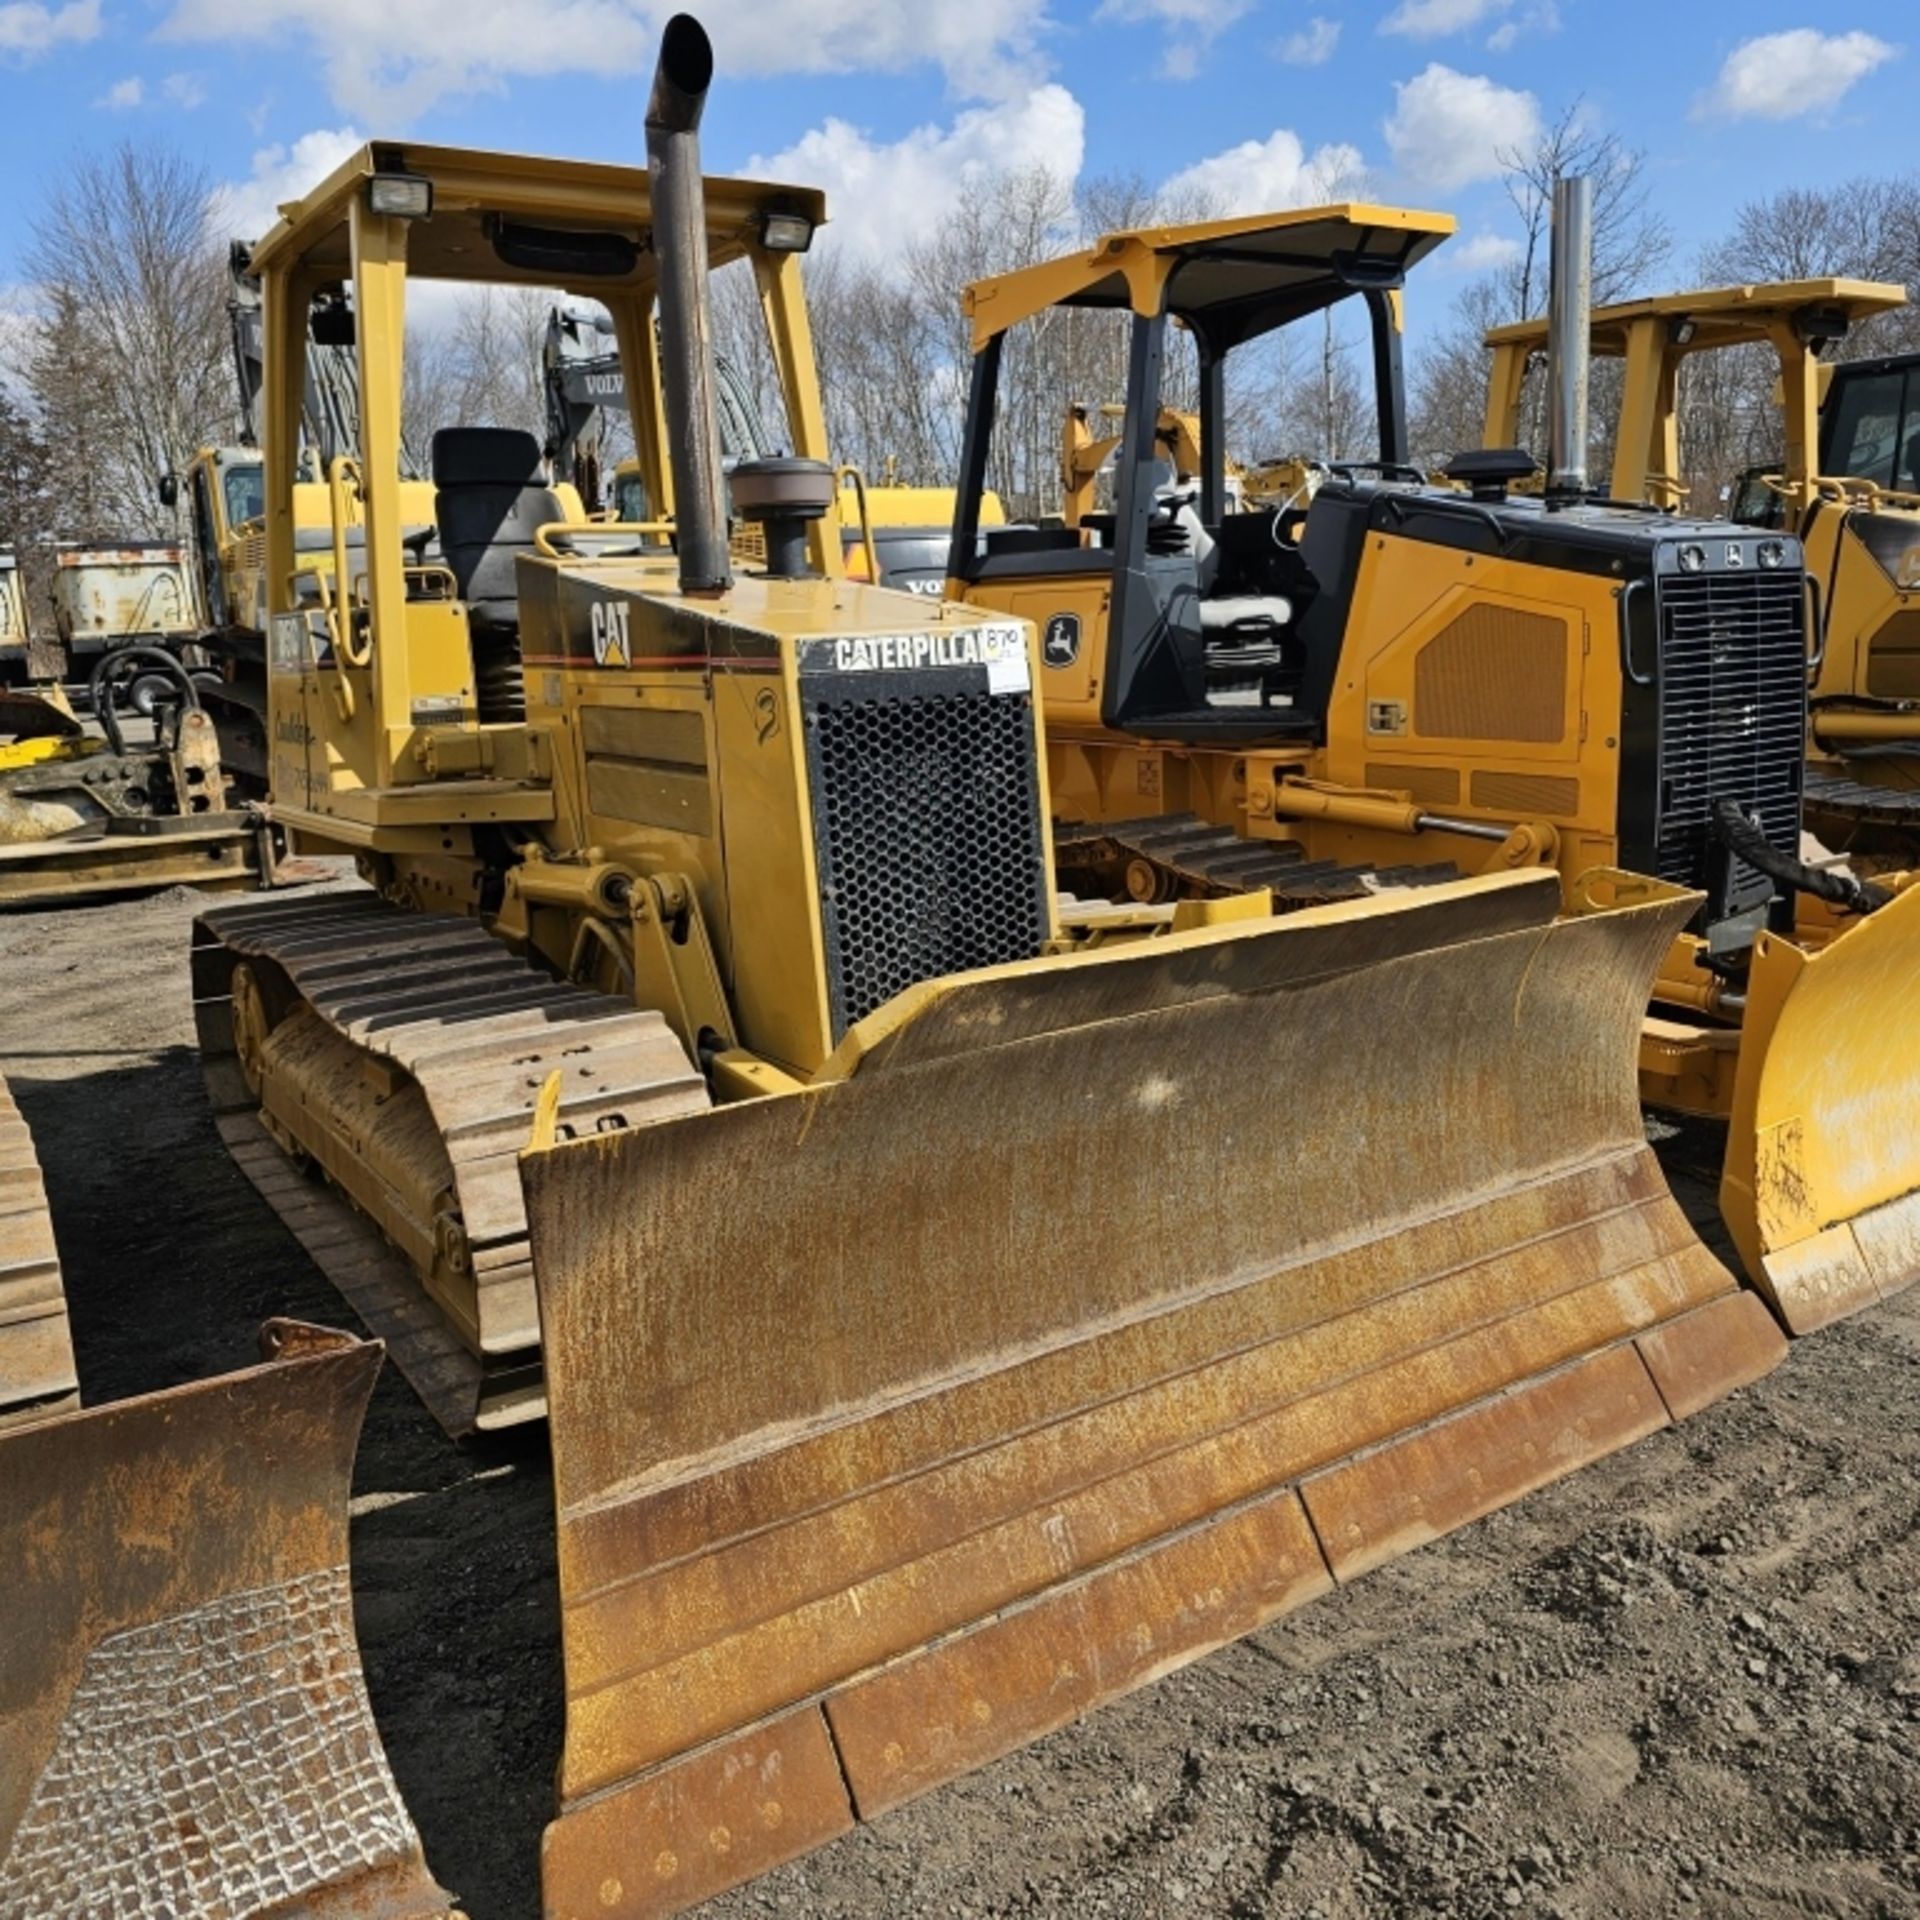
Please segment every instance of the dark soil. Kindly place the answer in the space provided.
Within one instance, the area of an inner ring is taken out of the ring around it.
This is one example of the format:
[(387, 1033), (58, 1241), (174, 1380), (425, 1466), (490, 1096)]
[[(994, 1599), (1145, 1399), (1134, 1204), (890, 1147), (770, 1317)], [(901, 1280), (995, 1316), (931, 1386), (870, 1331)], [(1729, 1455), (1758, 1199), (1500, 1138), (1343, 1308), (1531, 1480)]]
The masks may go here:
[[(1718, 1407), (1383, 1570), (1170, 1679), (714, 1904), (714, 1915), (1429, 1916), (1920, 1915), (1920, 1291), (1797, 1346), (1785, 1368)], [(60, 1238), (84, 1392), (94, 1404), (247, 1363), (257, 1322), (272, 1313), (352, 1319), (224, 1152), (205, 1102), (193, 1050), (185, 958), (195, 896), (176, 894), (0, 920), (0, 1063), (36, 1136)], [(550, 1487), (540, 1435), (455, 1448), (390, 1369), (379, 1384), (359, 1454), (352, 1541), (359, 1631), (375, 1713), (434, 1870), (476, 1920), (528, 1920), (538, 1912), (538, 1851), (561, 1734)], [(1677, 1134), (1661, 1150), (1694, 1219), (1730, 1258), (1712, 1216), (1711, 1141)]]

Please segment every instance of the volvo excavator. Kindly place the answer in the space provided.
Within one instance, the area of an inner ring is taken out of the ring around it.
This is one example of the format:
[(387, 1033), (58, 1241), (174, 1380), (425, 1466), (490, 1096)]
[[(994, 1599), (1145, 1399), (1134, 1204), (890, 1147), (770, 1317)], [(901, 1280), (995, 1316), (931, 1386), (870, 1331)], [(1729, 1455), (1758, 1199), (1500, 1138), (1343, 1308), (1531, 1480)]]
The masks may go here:
[[(713, 66), (705, 32), (683, 15), (667, 24), (647, 114), (647, 170), (384, 143), (363, 148), (294, 205), (252, 252), (266, 310), (266, 520), (273, 809), (300, 848), (353, 850), (363, 890), (206, 913), (195, 934), (194, 985), (211, 1091), (255, 1175), (297, 1219), (323, 1191), (265, 1158), (279, 1142), (386, 1236), (340, 1277), (449, 1425), (548, 1418), (557, 1494), (567, 1733), (542, 1873), (551, 1916), (668, 1913), (750, 1877), (1549, 1479), (1690, 1413), (1780, 1360), (1779, 1329), (1691, 1232), (1640, 1133), (1631, 1058), (1649, 980), (1699, 893), (1619, 876), (1614, 900), (1567, 918), (1553, 877), (1526, 870), (1390, 885), (1283, 914), (1266, 891), (1173, 903), (1063, 897), (1052, 855), (1033, 625), (847, 579), (798, 258), (826, 209), (811, 189), (702, 176), (697, 133)], [(614, 321), (655, 523), (581, 528), (538, 482), (539, 445), (477, 423), (440, 434), (432, 453), (440, 560), (420, 559), (397, 488), (404, 313), (415, 282), (478, 278), (594, 299)], [(345, 289), (358, 315), (359, 447), (329, 477), (365, 532), (364, 558), (318, 606), (293, 592), (297, 426), (308, 309)], [(792, 455), (721, 470), (708, 273), (736, 261), (758, 281)], [(743, 571), (729, 553), (726, 500), (764, 534), (765, 564)]]
[[(1598, 308), (1591, 317), (1592, 351), (1623, 363), (1622, 413), (1609, 484), (1614, 497), (1676, 509), (1683, 503), (1677, 395), (1688, 364), (1704, 353), (1758, 347), (1776, 358), (1784, 450), (1782, 459), (1745, 477), (1731, 517), (1745, 525), (1791, 531), (1802, 543), (1818, 609), (1805, 789), (1805, 822), (1826, 846), (1852, 854), (1857, 867), (1905, 869), (1920, 859), (1920, 407), (1906, 401), (1912, 355), (1838, 364), (1826, 359), (1861, 324), (1906, 304), (1899, 285), (1829, 278), (1687, 291)], [(1513, 442), (1529, 365), (1546, 345), (1539, 324), (1521, 323), (1489, 331), (1488, 444)]]
[[(1701, 896), (1661, 963), (1642, 1043), (1642, 1088), (1651, 1102), (1727, 1124), (1720, 1205), (1749, 1275), (1791, 1331), (1805, 1332), (1911, 1282), (1920, 1265), (1920, 1067), (1893, 1036), (1920, 948), (1920, 891), (1809, 867), (1799, 858), (1807, 675), (1817, 648), (1799, 538), (1595, 498), (1585, 482), (1587, 184), (1567, 181), (1557, 231), (1553, 468), (1541, 495), (1517, 497), (1537, 463), (1511, 447), (1457, 456), (1443, 488), (1408, 467), (1398, 305), (1405, 274), (1453, 230), (1446, 216), (1351, 205), (1109, 235), (1084, 252), (976, 284), (966, 295), (975, 355), (948, 598), (1040, 625), (1049, 782), (1062, 868), (1078, 889), (1116, 887), (1141, 900), (1234, 896), (1262, 886), (1286, 901), (1321, 901), (1465, 871), (1556, 873), (1572, 914), (1628, 892), (1597, 870), (1623, 867)], [(970, 509), (987, 469), (1001, 356), (1009, 333), (1068, 308), (1116, 314), (1131, 356), (1110, 513), (1081, 512), (1077, 525), (980, 534)], [(1227, 397), (1246, 346), (1355, 297), (1371, 317), (1379, 446), (1372, 462), (1328, 470), (1311, 496), (1234, 511), (1225, 494)], [(1200, 409), (1194, 477), (1167, 458), (1159, 393), (1176, 339), (1195, 353)]]

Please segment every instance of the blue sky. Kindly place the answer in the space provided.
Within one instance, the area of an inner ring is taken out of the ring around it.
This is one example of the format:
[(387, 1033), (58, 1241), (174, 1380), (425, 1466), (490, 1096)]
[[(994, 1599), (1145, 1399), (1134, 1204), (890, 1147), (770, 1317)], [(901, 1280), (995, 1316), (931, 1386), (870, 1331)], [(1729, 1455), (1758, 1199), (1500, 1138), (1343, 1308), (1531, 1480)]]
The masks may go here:
[[(879, 250), (950, 204), (985, 167), (1042, 160), (1067, 173), (1135, 172), (1156, 183), (1186, 176), (1246, 208), (1323, 198), (1327, 180), (1459, 214), (1462, 236), (1424, 271), (1415, 315), (1435, 320), (1466, 273), (1495, 259), (1511, 227), (1491, 155), (1581, 95), (1595, 121), (1652, 154), (1654, 190), (1687, 262), (1741, 200), (1791, 184), (1901, 168), (1912, 143), (1904, 100), (1920, 78), (1920, 34), (1891, 0), (1832, 0), (1828, 9), (1763, 0), (1304, 0), (914, 0), (715, 0), (702, 11), (720, 53), (705, 150), (712, 169), (785, 173), (829, 188), (844, 245)], [(18, 284), (28, 214), (66, 158), (125, 136), (173, 141), (226, 186), (229, 218), (256, 224), (368, 134), (636, 161), (654, 37), (669, 8), (627, 0), (10, 0), (0, 3), (0, 297)]]

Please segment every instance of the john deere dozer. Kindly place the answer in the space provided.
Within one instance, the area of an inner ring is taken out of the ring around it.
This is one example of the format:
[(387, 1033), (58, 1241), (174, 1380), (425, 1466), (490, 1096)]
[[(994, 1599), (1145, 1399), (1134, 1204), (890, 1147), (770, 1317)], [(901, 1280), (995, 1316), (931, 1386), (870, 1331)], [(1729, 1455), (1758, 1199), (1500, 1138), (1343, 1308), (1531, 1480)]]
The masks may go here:
[[(1866, 864), (1904, 869), (1920, 857), (1920, 402), (1906, 403), (1910, 356), (1839, 365), (1821, 360), (1860, 323), (1906, 304), (1902, 287), (1843, 278), (1695, 290), (1600, 308), (1592, 315), (1592, 351), (1624, 362), (1623, 404), (1610, 481), (1613, 496), (1675, 509), (1682, 504), (1677, 393), (1687, 363), (1708, 352), (1755, 345), (1777, 356), (1784, 457), (1747, 478), (1733, 518), (1765, 529), (1785, 528), (1801, 540), (1820, 615), (1812, 689), (1805, 804), (1807, 825), (1829, 847), (1854, 853)], [(1529, 363), (1546, 346), (1541, 325), (1526, 323), (1493, 330), (1486, 429), (1488, 443), (1513, 444)]]
[[(1920, 899), (1810, 871), (1799, 861), (1810, 595), (1797, 537), (1592, 499), (1585, 484), (1585, 247), (1578, 233), (1557, 254), (1556, 453), (1544, 497), (1511, 497), (1535, 462), (1511, 450), (1483, 450), (1454, 462), (1455, 491), (1427, 485), (1409, 466), (1398, 345), (1401, 278), (1452, 229), (1442, 215), (1344, 206), (1108, 236), (1085, 253), (978, 284), (968, 292), (976, 359), (948, 596), (1041, 624), (1050, 793), (1064, 832), (1058, 858), (1077, 886), (1122, 884), (1138, 899), (1230, 895), (1261, 886), (1300, 902), (1462, 872), (1557, 870), (1570, 912), (1634, 895), (1598, 870), (1623, 867), (1696, 892), (1696, 904), (1661, 963), (1641, 1052), (1648, 1099), (1730, 1123), (1720, 1202), (1749, 1273), (1790, 1329), (1802, 1332), (1910, 1282), (1920, 1265), (1920, 1063), (1894, 1036), (1920, 950)], [(1077, 525), (980, 534), (967, 509), (985, 475), (1002, 347), (1010, 330), (1065, 306), (1123, 315), (1131, 359), (1110, 514), (1082, 513)], [(1329, 472), (1310, 499), (1231, 512), (1224, 492), (1226, 399), (1237, 350), (1355, 295), (1372, 315), (1380, 447), (1369, 466)], [(1163, 456), (1160, 393), (1173, 323), (1193, 341), (1200, 393), (1198, 480), (1186, 483)], [(1580, 228), (1582, 183), (1566, 183), (1567, 219)]]
[[(351, 473), (367, 560), (324, 609), (278, 598), (269, 620), (276, 811), (302, 846), (356, 849), (367, 892), (205, 915), (194, 964), (215, 1088), (327, 1171), (406, 1256), (388, 1304), (409, 1336), (437, 1309), (446, 1371), (415, 1376), (488, 1424), (549, 1413), (558, 1498), (568, 1730), (544, 1879), (552, 1916), (668, 1912), (736, 1882), (1723, 1393), (1778, 1361), (1778, 1329), (1694, 1238), (1641, 1138), (1630, 1059), (1648, 980), (1698, 896), (1654, 883), (1572, 920), (1543, 873), (1447, 879), (1276, 916), (1265, 892), (1189, 905), (1062, 901), (1051, 860), (1032, 626), (846, 580), (795, 246), (825, 213), (815, 192), (701, 176), (696, 131), (712, 69), (706, 35), (684, 15), (668, 24), (648, 115), (649, 170), (373, 145), (293, 207), (253, 252), (267, 311), (267, 580), (289, 581), (302, 319), (314, 294), (350, 284), (358, 317), (362, 447)], [(473, 426), (435, 443), (442, 567), (411, 559), (395, 491), (404, 302), (410, 280), (477, 277), (592, 296), (612, 315), (639, 424), (648, 493), (671, 527), (571, 527), (526, 475), (520, 437)], [(795, 457), (733, 469), (732, 508), (765, 528), (765, 569), (733, 572), (712, 395), (708, 267), (744, 258), (759, 281)]]

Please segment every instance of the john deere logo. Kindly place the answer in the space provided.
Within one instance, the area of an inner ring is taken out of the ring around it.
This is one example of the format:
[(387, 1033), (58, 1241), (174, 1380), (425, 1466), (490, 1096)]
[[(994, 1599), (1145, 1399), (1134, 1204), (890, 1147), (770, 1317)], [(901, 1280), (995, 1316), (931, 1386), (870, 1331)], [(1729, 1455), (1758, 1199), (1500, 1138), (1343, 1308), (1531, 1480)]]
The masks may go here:
[(1075, 613), (1060, 613), (1051, 617), (1046, 624), (1043, 642), (1043, 658), (1045, 666), (1057, 669), (1069, 667), (1077, 660), (1081, 637), (1081, 618)]

